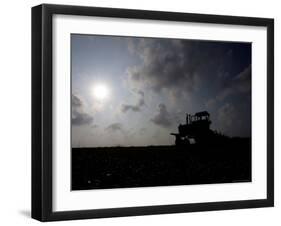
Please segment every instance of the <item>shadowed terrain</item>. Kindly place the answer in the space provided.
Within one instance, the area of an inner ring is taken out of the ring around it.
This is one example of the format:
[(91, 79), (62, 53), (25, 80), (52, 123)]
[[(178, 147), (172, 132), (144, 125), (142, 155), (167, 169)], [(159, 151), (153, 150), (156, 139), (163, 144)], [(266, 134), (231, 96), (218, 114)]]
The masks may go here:
[(136, 187), (159, 186), (184, 185), (199, 184), (222, 183), (247, 182), (251, 182), (251, 142), (250, 138), (229, 138), (219, 144), (212, 143), (207, 145), (201, 144), (193, 144), (186, 146), (159, 146), (137, 147), (115, 147), (93, 148), (72, 148), (72, 190), (98, 189)]

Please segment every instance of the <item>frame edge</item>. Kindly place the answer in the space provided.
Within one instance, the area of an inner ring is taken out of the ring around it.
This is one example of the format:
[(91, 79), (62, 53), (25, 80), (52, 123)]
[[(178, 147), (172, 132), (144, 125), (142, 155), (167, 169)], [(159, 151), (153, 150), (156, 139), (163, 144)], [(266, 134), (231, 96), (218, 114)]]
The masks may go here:
[(31, 59), (32, 65), (31, 73), (32, 79), (31, 83), (32, 88), (32, 92), (31, 96), (32, 100), (32, 137), (32, 160), (31, 167), (32, 175), (31, 182), (32, 180), (31, 191), (31, 217), (38, 220), (42, 220), (42, 182), (41, 184), (42, 178), (41, 172), (42, 164), (42, 149), (41, 132), (42, 128), (41, 121), (42, 120), (41, 113), (41, 107), (42, 103), (41, 99), (42, 89), (41, 85), (42, 81), (41, 75), (42, 67), (42, 6), (40, 5), (32, 8), (31, 11), (32, 12), (31, 21), (32, 30), (31, 35), (31, 49), (32, 55)]
[(269, 19), (267, 23), (267, 80), (267, 199), (270, 206), (274, 207), (274, 19)]

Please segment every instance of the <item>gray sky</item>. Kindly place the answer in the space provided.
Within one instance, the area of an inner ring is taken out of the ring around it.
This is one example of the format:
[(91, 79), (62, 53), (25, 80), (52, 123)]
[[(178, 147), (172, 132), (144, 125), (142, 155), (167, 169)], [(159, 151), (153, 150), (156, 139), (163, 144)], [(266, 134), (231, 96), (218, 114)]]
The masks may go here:
[(210, 112), (212, 121), (211, 128), (230, 136), (251, 136), (251, 43), (214, 42), (186, 40), (106, 36), (96, 35), (83, 35), (71, 34), (72, 68), (72, 147), (130, 146), (167, 145), (174, 143), (174, 137), (169, 134), (177, 131), (178, 123), (185, 123), (185, 114), (206, 110)]

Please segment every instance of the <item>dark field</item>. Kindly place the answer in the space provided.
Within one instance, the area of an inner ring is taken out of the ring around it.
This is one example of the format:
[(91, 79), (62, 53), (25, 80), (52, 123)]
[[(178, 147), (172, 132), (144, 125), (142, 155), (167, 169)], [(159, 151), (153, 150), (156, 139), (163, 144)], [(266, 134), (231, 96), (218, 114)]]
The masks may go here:
[(243, 138), (233, 138), (222, 144), (210, 144), (205, 146), (194, 144), (186, 147), (166, 146), (132, 147), (87, 148), (72, 148), (72, 190), (97, 189), (135, 187), (160, 186), (181, 185), (242, 182), (247, 182), (251, 181), (251, 146), (250, 139)]

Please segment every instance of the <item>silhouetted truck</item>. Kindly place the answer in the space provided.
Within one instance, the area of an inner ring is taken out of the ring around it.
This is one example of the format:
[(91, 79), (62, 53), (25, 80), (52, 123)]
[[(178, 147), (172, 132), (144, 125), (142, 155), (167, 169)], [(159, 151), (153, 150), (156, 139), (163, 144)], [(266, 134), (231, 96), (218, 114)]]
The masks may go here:
[(175, 136), (175, 144), (178, 145), (189, 145), (193, 139), (195, 143), (198, 143), (209, 142), (217, 133), (211, 130), (210, 127), (211, 122), (210, 119), (210, 114), (206, 111), (201, 111), (203, 112), (198, 112), (193, 115), (189, 114), (186, 115), (186, 124), (180, 124), (178, 127), (178, 133), (171, 133), (171, 135)]

